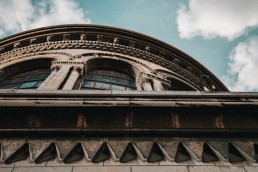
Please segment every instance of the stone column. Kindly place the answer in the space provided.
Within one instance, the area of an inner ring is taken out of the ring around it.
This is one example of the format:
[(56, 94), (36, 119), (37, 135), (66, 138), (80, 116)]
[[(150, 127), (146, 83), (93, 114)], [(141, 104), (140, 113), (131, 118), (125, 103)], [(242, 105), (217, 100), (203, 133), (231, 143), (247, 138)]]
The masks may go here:
[(164, 88), (161, 82), (162, 81), (157, 80), (153, 80), (153, 86), (155, 91), (164, 91)]
[(138, 75), (135, 80), (136, 89), (139, 91), (144, 90), (142, 88), (142, 84)]
[(72, 90), (73, 87), (75, 83), (79, 77), (80, 75), (80, 70), (82, 70), (78, 67), (73, 67), (73, 69), (70, 75), (63, 88), (63, 90)]
[(144, 91), (153, 91), (153, 89), (149, 79), (145, 79), (145, 80), (142, 85)]
[(57, 72), (59, 68), (58, 67), (55, 67), (51, 68), (52, 72), (51, 73), (44, 81), (37, 89), (43, 89), (48, 83), (54, 75), (56, 75)]
[(71, 67), (71, 65), (63, 65), (63, 67), (62, 65), (57, 73), (56, 71), (56, 74), (51, 77), (51, 78), (46, 85), (41, 89), (50, 90), (57, 90), (64, 80), (69, 72)]

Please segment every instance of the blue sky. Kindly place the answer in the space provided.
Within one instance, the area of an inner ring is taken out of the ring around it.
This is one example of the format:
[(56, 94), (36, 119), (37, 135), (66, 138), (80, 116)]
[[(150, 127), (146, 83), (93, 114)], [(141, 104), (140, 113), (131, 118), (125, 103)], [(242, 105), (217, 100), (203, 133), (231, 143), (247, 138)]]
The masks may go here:
[(170, 44), (182, 50), (197, 60), (205, 66), (227, 85), (231, 90), (238, 91), (258, 91), (258, 80), (256, 76), (258, 72), (258, 13), (256, 12), (258, 8), (258, 0), (76, 0), (0, 0), (0, 37), (2, 38), (11, 34), (38, 27), (57, 24), (74, 23), (87, 23), (105, 25), (123, 28), (139, 32), (157, 38)]

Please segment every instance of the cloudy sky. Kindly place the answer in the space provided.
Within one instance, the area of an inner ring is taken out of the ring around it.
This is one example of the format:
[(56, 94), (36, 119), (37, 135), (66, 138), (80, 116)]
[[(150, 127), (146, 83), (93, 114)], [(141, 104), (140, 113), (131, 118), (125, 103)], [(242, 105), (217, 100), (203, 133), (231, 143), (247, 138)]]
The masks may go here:
[(166, 42), (182, 50), (197, 60), (213, 72), (216, 76), (222, 80), (231, 91), (258, 91), (258, 6), (258, 0), (0, 0), (0, 38), (22, 31), (39, 27), (59, 24), (88, 23), (113, 26), (128, 29), (146, 34)]

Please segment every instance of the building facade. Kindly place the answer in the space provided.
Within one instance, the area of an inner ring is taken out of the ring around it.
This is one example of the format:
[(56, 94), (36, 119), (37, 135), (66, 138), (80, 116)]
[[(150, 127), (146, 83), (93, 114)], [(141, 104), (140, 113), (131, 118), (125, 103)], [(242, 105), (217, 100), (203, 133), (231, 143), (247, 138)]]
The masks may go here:
[(208, 171), (257, 171), (258, 150), (257, 129), (258, 93), (232, 93), (207, 69), (191, 57), (174, 47), (163, 42), (145, 35), (130, 31), (111, 27), (92, 25), (61, 25), (36, 29), (20, 33), (0, 40), (0, 126), (1, 146), (0, 169), (8, 171), (50, 171), (54, 170), (67, 171), (151, 171)]

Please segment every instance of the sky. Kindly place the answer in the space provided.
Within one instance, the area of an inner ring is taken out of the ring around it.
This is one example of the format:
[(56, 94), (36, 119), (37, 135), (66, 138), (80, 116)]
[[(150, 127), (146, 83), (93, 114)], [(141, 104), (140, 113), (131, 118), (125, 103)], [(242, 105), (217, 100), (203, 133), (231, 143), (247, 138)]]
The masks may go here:
[(184, 51), (202, 64), (218, 77), (231, 91), (258, 91), (258, 6), (258, 0), (0, 0), (0, 39), (12, 34), (31, 29), (46, 26), (61, 24), (94, 24), (105, 25), (127, 29), (148, 35), (168, 43)]

